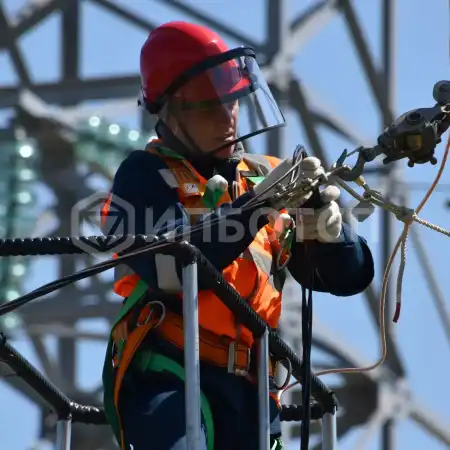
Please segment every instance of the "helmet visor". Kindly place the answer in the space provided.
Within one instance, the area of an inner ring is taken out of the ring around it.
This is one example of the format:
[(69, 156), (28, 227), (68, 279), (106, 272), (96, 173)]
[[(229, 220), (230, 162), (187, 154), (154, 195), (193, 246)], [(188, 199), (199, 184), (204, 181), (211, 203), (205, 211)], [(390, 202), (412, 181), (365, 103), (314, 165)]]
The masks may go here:
[(217, 132), (216, 140), (211, 141), (206, 148), (196, 142), (203, 152), (214, 152), (271, 129), (285, 125), (284, 117), (270, 91), (262, 72), (253, 56), (241, 55), (209, 68), (192, 78), (173, 94), (170, 104), (175, 106), (186, 133), (190, 133), (192, 122), (200, 123), (209, 128), (204, 130), (205, 134)]

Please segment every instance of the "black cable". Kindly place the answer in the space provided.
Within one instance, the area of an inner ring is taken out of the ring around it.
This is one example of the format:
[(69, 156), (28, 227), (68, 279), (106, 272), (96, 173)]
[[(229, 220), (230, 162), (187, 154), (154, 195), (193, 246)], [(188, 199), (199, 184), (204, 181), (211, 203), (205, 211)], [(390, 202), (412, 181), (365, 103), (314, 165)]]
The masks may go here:
[[(310, 429), (311, 411), (310, 407), (311, 393), (311, 381), (312, 376), (311, 365), (312, 335), (313, 313), (313, 293), (315, 269), (315, 241), (305, 242), (306, 259), (309, 263), (309, 277), (307, 277), (308, 288), (302, 287), (302, 370), (302, 401), (304, 413), (301, 425), (301, 450), (308, 450), (309, 446)], [(301, 209), (312, 209), (316, 211), (323, 207), (324, 205), (321, 199), (319, 188), (313, 191), (312, 195), (301, 207)], [(302, 150), (303, 159), (307, 157), (306, 151)]]
[(301, 427), (301, 450), (308, 450), (309, 446), (310, 428), (311, 413), (310, 409), (311, 389), (311, 360), (312, 338), (312, 318), (313, 306), (312, 302), (313, 294), (312, 296), (314, 278), (313, 243), (307, 243), (306, 247), (310, 254), (311, 268), (311, 275), (309, 278), (309, 288), (302, 287), (302, 358), (303, 362), (302, 367), (302, 394), (303, 416)]
[[(43, 286), (13, 301), (6, 305), (0, 306), (0, 316), (17, 308), (36, 298), (56, 290), (74, 282), (102, 272), (138, 255), (151, 251), (160, 251), (166, 249), (164, 253), (175, 255), (181, 259), (192, 258), (196, 259), (209, 274), (212, 284), (211, 288), (230, 310), (238, 317), (242, 317), (242, 321), (257, 337), (266, 329), (267, 325), (260, 317), (238, 294), (222, 277), (217, 278), (220, 273), (204, 257), (198, 249), (186, 243), (186, 233), (173, 236), (147, 236), (143, 235), (133, 236), (134, 241), (126, 253), (110, 261), (103, 262)], [(0, 240), (0, 256), (63, 254), (79, 254), (86, 253), (82, 248), (82, 244), (93, 243), (102, 251), (108, 251), (112, 243), (122, 240), (124, 236), (33, 238)], [(269, 334), (269, 343), (271, 352), (279, 359), (281, 363), (291, 369), (294, 377), (302, 383), (302, 373), (304, 366), (296, 355), (273, 330)], [(310, 379), (309, 390), (322, 406), (324, 412), (331, 412), (336, 409), (337, 403), (334, 393), (318, 378), (309, 371), (305, 371), (306, 377)], [(188, 230), (188, 234), (201, 231), (206, 227), (210, 226), (235, 214), (240, 214), (243, 209), (215, 219)], [(257, 210), (267, 201), (261, 201), (247, 208)], [(310, 351), (306, 351), (306, 356), (310, 355)], [(288, 365), (285, 360), (290, 360)], [(307, 364), (306, 369), (311, 366)]]
[[(269, 189), (265, 190), (239, 209), (232, 211), (226, 215), (217, 217), (212, 220), (208, 220), (191, 228), (188, 232), (179, 234), (171, 238), (170, 242), (163, 237), (139, 235), (135, 237), (136, 241), (140, 239), (140, 245), (135, 245), (135, 247), (143, 247), (138, 250), (126, 253), (113, 260), (100, 263), (78, 272), (45, 285), (0, 307), (0, 316), (9, 313), (35, 299), (62, 288), (72, 283), (97, 274), (110, 269), (134, 257), (147, 252), (154, 252), (168, 247), (174, 243), (189, 239), (189, 235), (203, 231), (208, 228), (243, 212), (249, 210), (255, 211), (260, 208), (271, 206), (271, 199), (259, 200), (259, 197)], [(74, 251), (73, 241), (79, 240), (81, 242), (92, 240), (98, 245), (103, 243), (106, 249), (107, 240), (110, 248), (111, 244), (111, 240), (119, 240), (125, 236), (105, 236), (103, 240), (98, 237), (59, 238), (62, 244), (66, 244), (68, 250), (61, 252), (60, 247), (54, 254), (86, 253), (83, 251)], [(25, 241), (29, 241), (30, 247), (30, 251), (25, 253), (16, 248), (16, 252), (2, 252), (2, 248), (6, 241), (0, 244), (0, 256), (13, 256), (21, 254), (26, 255), (51, 254), (53, 252), (38, 253), (33, 247), (38, 239), (26, 239), (24, 240), (19, 240), (21, 245)], [(301, 146), (296, 153), (295, 160), (292, 168), (284, 175), (270, 186), (271, 187), (277, 184), (283, 178), (292, 173), (291, 179), (295, 171), (299, 166), (301, 161), (306, 153)], [(55, 238), (42, 238), (43, 248), (45, 243), (49, 243)], [(149, 238), (157, 242), (152, 242), (144, 245), (145, 241)], [(13, 242), (11, 240), (7, 240), (9, 244)]]
[[(250, 210), (255, 211), (268, 203), (268, 201), (264, 200), (231, 212), (224, 216), (220, 216), (193, 227), (187, 232), (176, 235), (168, 240), (163, 236), (151, 236), (139, 235), (135, 236), (135, 241), (131, 249), (137, 248), (137, 250), (129, 250), (125, 253), (112, 260), (99, 263), (77, 272), (44, 285), (6, 304), (0, 306), (0, 316), (7, 314), (35, 299), (48, 294), (64, 287), (74, 282), (93, 276), (117, 266), (137, 256), (150, 252), (155, 252), (170, 248), (170, 246), (188, 239), (191, 234), (202, 232), (207, 228), (214, 226), (220, 222), (231, 218), (236, 215), (240, 215), (243, 211)], [(85, 241), (93, 240), (95, 238), (54, 238), (58, 241), (53, 241), (56, 244), (61, 243), (73, 247), (77, 247), (73, 244), (78, 240), (82, 243)], [(119, 240), (122, 236), (105, 236), (104, 239), (97, 239), (97, 244), (101, 245), (101, 241), (107, 241), (111, 246), (111, 238)], [(52, 237), (42, 240), (42, 246), (52, 242)], [(38, 240), (30, 240), (30, 245), (34, 242), (38, 243)], [(36, 252), (35, 254), (47, 254), (53, 252), (43, 253)], [(15, 252), (7, 252), (12, 256)], [(81, 250), (76, 253), (85, 253)], [(21, 244), (24, 240), (18, 240)], [(73, 251), (67, 251), (67, 253), (73, 253)], [(2, 245), (0, 245), (0, 252), (2, 249)], [(31, 251), (26, 254), (33, 254)], [(14, 240), (10, 242), (14, 245)], [(23, 254), (18, 251), (17, 254)]]

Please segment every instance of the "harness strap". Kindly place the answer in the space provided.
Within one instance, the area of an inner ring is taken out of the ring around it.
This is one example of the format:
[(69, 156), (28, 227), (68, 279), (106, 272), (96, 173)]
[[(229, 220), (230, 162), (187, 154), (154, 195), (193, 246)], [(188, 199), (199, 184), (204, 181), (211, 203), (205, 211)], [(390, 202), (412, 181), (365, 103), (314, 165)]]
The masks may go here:
[[(209, 363), (219, 367), (230, 369), (230, 354), (233, 354), (233, 369), (236, 373), (240, 372), (246, 376), (250, 368), (250, 364), (251, 352), (248, 346), (232, 339), (226, 336), (219, 336), (199, 326), (199, 351), (201, 361)], [(180, 349), (184, 349), (184, 337), (183, 316), (166, 310), (164, 319), (161, 323), (159, 327), (154, 330), (155, 334), (176, 347)]]
[[(183, 367), (175, 361), (161, 354), (146, 350), (138, 353), (133, 364), (142, 372), (152, 371), (157, 372), (170, 372), (184, 382), (185, 380), (185, 371)], [(212, 411), (207, 397), (201, 391), (201, 412), (204, 419), (206, 430), (207, 450), (214, 450), (214, 425)]]
[(126, 450), (123, 432), (119, 415), (117, 408), (119, 397), (120, 389), (126, 370), (134, 355), (139, 345), (154, 325), (151, 321), (135, 330), (136, 336), (136, 345), (132, 348), (126, 347), (127, 352), (123, 352), (124, 347), (115, 349), (120, 353), (121, 365), (120, 363), (116, 370), (113, 366), (114, 342), (113, 338), (115, 329), (122, 321), (143, 296), (149, 287), (144, 281), (140, 280), (120, 311), (112, 329), (106, 352), (102, 376), (104, 388), (104, 396), (103, 401), (106, 416), (120, 445), (122, 450)]
[[(122, 347), (116, 344), (116, 361), (120, 360), (118, 366), (113, 363), (114, 347), (114, 334), (116, 330), (121, 335), (123, 323), (127, 321), (128, 315), (148, 291), (148, 286), (144, 281), (140, 280), (136, 287), (126, 301), (121, 310), (112, 329), (111, 337), (108, 344), (103, 371), (104, 397), (104, 406), (107, 419), (120, 445), (122, 450), (127, 449), (118, 409), (120, 390), (125, 373), (130, 364), (136, 364), (141, 371), (150, 370), (159, 372), (167, 371), (172, 373), (184, 381), (184, 369), (176, 362), (164, 356), (145, 349), (139, 352), (139, 347), (145, 338), (159, 320), (157, 316), (153, 319), (135, 328), (129, 336), (135, 345), (124, 345), (127, 338), (123, 339)], [(214, 450), (214, 424), (210, 405), (205, 395), (201, 392), (201, 410), (205, 424), (208, 450)], [(271, 397), (278, 402), (271, 392)]]

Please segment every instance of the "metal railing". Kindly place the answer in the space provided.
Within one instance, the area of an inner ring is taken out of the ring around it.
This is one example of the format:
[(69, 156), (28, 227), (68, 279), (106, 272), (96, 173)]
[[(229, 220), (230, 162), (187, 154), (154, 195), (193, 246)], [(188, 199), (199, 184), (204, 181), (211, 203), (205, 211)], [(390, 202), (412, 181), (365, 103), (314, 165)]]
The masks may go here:
[[(224, 304), (230, 309), (240, 322), (252, 332), (258, 346), (257, 376), (259, 400), (259, 449), (270, 450), (269, 383), (269, 354), (274, 355), (278, 361), (290, 367), (293, 376), (302, 384), (302, 363), (298, 357), (279, 336), (244, 300), (202, 254), (199, 250), (186, 242), (172, 243), (161, 251), (161, 244), (156, 251), (175, 256), (182, 265), (185, 378), (186, 387), (185, 392), (187, 445), (189, 450), (199, 450), (201, 441), (200, 374), (198, 308), (198, 275), (200, 271), (210, 283), (209, 287)], [(103, 410), (94, 406), (81, 405), (72, 401), (25, 359), (2, 337), (0, 341), (0, 360), (6, 364), (47, 402), (51, 405), (57, 416), (57, 450), (70, 450), (71, 422), (78, 422), (89, 424), (107, 424), (106, 417)], [(309, 409), (307, 416), (314, 420), (322, 419), (322, 450), (333, 450), (337, 449), (336, 418), (337, 402), (334, 393), (315, 375), (311, 374), (311, 396), (315, 403), (299, 406), (293, 405), (281, 407), (280, 416), (282, 421), (302, 421), (306, 405)], [(0, 240), (0, 256), (51, 254), (74, 254), (85, 253), (83, 246), (77, 245), (77, 240), (101, 243), (116, 237), (97, 237), (28, 239)], [(0, 308), (0, 316), (35, 298), (62, 287), (66, 284), (93, 275), (85, 270), (81, 273), (74, 275), (42, 287)], [(157, 243), (161, 240), (154, 236), (135, 236), (133, 245), (127, 252)], [(120, 257), (113, 261), (92, 267), (95, 273), (108, 269), (122, 262)]]

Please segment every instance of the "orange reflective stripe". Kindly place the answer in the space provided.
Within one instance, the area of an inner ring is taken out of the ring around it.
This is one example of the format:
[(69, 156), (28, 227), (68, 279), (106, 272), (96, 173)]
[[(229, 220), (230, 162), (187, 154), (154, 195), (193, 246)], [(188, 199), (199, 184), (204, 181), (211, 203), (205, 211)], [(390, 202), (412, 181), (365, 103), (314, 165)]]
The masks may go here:
[(100, 213), (100, 217), (101, 225), (103, 226), (106, 222), (108, 215), (112, 198), (112, 193), (110, 193), (107, 200), (104, 203), (101, 209)]
[(269, 392), (269, 396), (275, 401), (279, 410), (281, 410), (281, 403), (279, 398), (277, 394), (272, 392)]
[(118, 281), (114, 283), (114, 291), (116, 294), (125, 298), (131, 295), (132, 292), (139, 281), (140, 277), (136, 274), (127, 275)]
[[(129, 296), (133, 291), (140, 279), (138, 275), (134, 273), (130, 273), (123, 276), (118, 279), (114, 284), (114, 289), (113, 289), (116, 294), (125, 298)], [(117, 254), (113, 254), (113, 259), (115, 259), (119, 256)], [(116, 273), (122, 265), (120, 265), (115, 268)]]
[(273, 168), (277, 167), (280, 163), (281, 161), (279, 158), (267, 155), (264, 155), (266, 159), (272, 167)]
[(190, 162), (186, 160), (182, 160), (183, 162), (189, 169), (192, 173), (192, 174), (196, 176), (200, 182), (202, 184), (206, 186), (207, 182), (207, 181), (203, 176), (199, 174), (195, 168), (194, 168)]
[[(210, 331), (200, 327), (199, 334), (199, 351), (201, 360), (224, 368), (228, 367), (229, 361), (229, 346), (234, 340), (227, 336), (220, 336)], [(165, 318), (160, 325), (154, 330), (158, 335), (178, 348), (183, 349), (184, 345), (183, 317), (166, 310)], [(250, 347), (241, 343), (237, 343), (235, 347), (235, 369), (247, 370), (249, 366)]]
[(149, 322), (134, 329), (128, 336), (121, 354), (115, 378), (114, 389), (114, 401), (120, 426), (120, 431), (121, 435), (120, 439), (121, 443), (121, 450), (129, 450), (124, 447), (125, 439), (124, 441), (123, 429), (119, 412), (119, 399), (120, 391), (124, 376), (137, 350), (144, 339), (157, 322), (150, 320)]

